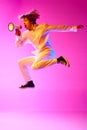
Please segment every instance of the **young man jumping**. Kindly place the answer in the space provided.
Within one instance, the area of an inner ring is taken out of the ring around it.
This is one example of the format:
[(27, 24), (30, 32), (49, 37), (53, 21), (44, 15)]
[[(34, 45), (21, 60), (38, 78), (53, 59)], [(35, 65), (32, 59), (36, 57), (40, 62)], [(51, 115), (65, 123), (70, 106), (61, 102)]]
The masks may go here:
[(59, 63), (64, 65), (68, 67), (70, 66), (70, 64), (68, 60), (63, 56), (61, 56), (57, 58), (55, 54), (55, 52), (50, 43), (50, 41), (49, 36), (50, 32), (54, 31), (59, 32), (76, 32), (78, 28), (79, 29), (80, 29), (84, 27), (83, 25), (72, 26), (60, 25), (49, 25), (45, 23), (39, 24), (38, 25), (36, 21), (40, 16), (37, 10), (34, 10), (26, 14), (21, 15), (20, 18), (22, 21), (26, 30), (25, 31), (21, 33), (20, 29), (18, 28), (15, 29), (16, 41), (16, 46), (19, 47), (25, 44), (26, 39), (27, 40), (31, 41), (31, 45), (35, 48), (34, 55), (35, 56), (30, 56), (23, 58), (18, 61), (18, 64), (25, 81), (25, 84), (20, 86), (20, 88), (32, 87), (36, 87), (35, 86), (31, 77), (29, 73), (28, 66), (31, 65), (31, 68), (34, 69), (38, 69), (43, 68), (47, 66), (49, 66), (53, 64), (59, 64)]

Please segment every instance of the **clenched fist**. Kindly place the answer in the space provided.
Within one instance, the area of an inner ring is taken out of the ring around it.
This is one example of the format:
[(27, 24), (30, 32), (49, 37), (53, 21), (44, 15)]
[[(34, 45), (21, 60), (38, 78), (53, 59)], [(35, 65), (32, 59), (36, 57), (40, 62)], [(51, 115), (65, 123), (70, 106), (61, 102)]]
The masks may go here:
[(15, 29), (15, 35), (20, 36), (21, 36), (21, 31), (19, 29)]

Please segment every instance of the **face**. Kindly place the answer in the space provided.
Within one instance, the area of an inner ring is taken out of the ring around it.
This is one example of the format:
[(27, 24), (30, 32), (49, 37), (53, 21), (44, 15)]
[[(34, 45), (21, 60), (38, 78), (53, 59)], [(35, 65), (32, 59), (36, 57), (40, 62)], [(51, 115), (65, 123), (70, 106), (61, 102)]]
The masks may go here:
[(26, 29), (31, 30), (32, 24), (29, 20), (28, 18), (23, 18), (23, 23)]

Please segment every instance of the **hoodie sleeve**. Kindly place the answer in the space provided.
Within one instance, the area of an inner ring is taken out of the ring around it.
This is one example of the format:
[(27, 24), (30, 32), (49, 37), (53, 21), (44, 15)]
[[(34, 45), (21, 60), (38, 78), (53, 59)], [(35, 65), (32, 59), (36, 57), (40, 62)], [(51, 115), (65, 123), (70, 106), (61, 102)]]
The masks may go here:
[(16, 47), (19, 47), (23, 45), (27, 39), (27, 37), (26, 32), (25, 32), (20, 35), (22, 36), (17, 36), (16, 35), (15, 42)]
[(45, 32), (77, 32), (77, 26), (73, 26), (61, 25), (51, 25), (45, 24)]

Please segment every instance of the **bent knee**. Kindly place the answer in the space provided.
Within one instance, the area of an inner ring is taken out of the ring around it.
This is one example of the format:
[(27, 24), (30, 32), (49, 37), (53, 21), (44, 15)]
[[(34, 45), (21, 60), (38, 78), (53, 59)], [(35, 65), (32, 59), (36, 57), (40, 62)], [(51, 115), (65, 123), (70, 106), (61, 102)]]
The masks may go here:
[(37, 63), (33, 63), (35, 64), (32, 64), (32, 69), (38, 69), (39, 68)]

